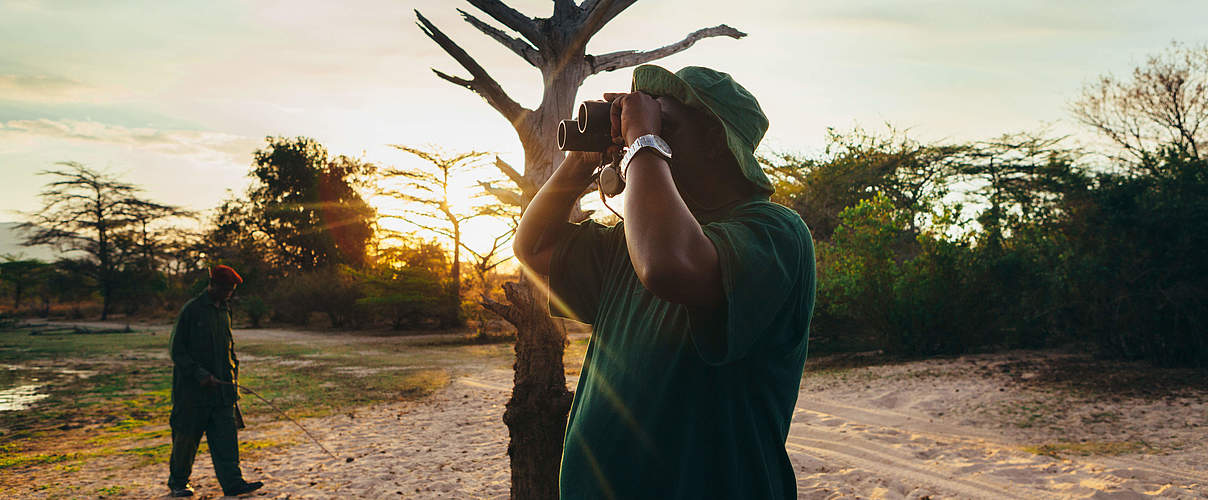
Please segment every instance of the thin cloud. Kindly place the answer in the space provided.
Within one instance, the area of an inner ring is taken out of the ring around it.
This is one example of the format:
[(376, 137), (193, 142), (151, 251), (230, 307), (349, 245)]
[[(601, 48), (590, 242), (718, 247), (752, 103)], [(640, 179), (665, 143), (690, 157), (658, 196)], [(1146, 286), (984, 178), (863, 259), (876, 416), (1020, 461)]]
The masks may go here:
[(13, 135), (41, 138), (60, 139), (131, 146), (173, 155), (221, 156), (238, 160), (245, 158), (260, 144), (260, 140), (221, 132), (190, 130), (165, 130), (149, 128), (132, 128), (92, 121), (35, 119), (31, 120), (12, 120), (0, 124), (0, 136)]
[(96, 92), (95, 88), (73, 80), (57, 76), (0, 74), (0, 100), (7, 100), (28, 102), (51, 103), (80, 102), (92, 100)]
[(824, 4), (811, 13), (811, 21), (815, 27), (852, 31), (891, 29), (933, 34), (997, 36), (1047, 36), (1051, 37), (1095, 35), (1112, 32), (1128, 16), (1119, 9), (1106, 9), (1102, 12), (1088, 14), (1085, 9), (1051, 4), (1046, 1), (1032, 0), (1003, 4), (973, 3), (949, 0), (939, 0), (920, 5), (912, 3), (900, 4), (877, 2), (852, 2), (836, 4)]

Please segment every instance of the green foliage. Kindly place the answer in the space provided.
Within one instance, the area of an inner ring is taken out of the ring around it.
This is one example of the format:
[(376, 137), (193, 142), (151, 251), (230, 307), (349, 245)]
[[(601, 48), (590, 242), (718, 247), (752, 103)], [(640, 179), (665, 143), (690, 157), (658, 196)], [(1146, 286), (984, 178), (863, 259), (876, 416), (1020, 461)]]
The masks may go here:
[(361, 284), (365, 296), (357, 300), (358, 304), (367, 308), (388, 321), (394, 329), (413, 328), (423, 325), (432, 320), (438, 321), (445, 313), (446, 291), (442, 285), (441, 270), (446, 268), (444, 252), (438, 244), (421, 242), (413, 246), (396, 246), (383, 251), (382, 259), (383, 264), (376, 268), (359, 272), (356, 277)]
[(845, 134), (829, 128), (826, 150), (821, 159), (809, 159), (790, 154), (782, 154), (762, 160), (770, 169), (776, 190), (772, 200), (797, 210), (818, 240), (828, 240), (840, 221), (840, 212), (879, 193), (889, 199), (893, 206), (910, 214), (909, 226), (914, 227), (917, 221), (912, 218), (920, 208), (940, 199), (947, 193), (946, 179), (955, 173), (956, 166), (968, 148), (964, 146), (922, 144), (891, 128), (887, 137), (857, 129)]
[(1128, 358), (1147, 358), (1169, 365), (1208, 366), (1208, 337), (1204, 334), (1208, 320), (1208, 262), (1203, 258), (1208, 244), (1208, 161), (1182, 156), (1172, 149), (1161, 169), (1164, 175), (1125, 176), (1110, 174), (1097, 175), (1094, 188), (1068, 194), (1065, 203), (1071, 216), (1056, 226), (1070, 244), (1060, 259), (1061, 270), (1067, 280), (1065, 313), (1069, 324), (1096, 341), (1107, 353)]
[(23, 298), (43, 284), (51, 271), (50, 265), (34, 260), (27, 260), (10, 257), (3, 257), (4, 262), (0, 262), (0, 282), (6, 284), (12, 296), (12, 307), (15, 312), (20, 309)]
[(239, 304), (240, 308), (247, 316), (253, 328), (260, 328), (262, 320), (266, 317), (270, 310), (268, 304), (258, 295), (242, 296)]
[(272, 308), (278, 317), (288, 322), (299, 324), (307, 324), (311, 313), (318, 312), (326, 315), (332, 327), (357, 327), (366, 322), (362, 308), (358, 306), (358, 301), (363, 295), (352, 271), (347, 268), (327, 268), (310, 272), (301, 272), (292, 274), (276, 282), (271, 300)]
[[(1208, 164), (1171, 147), (1159, 166), (1127, 175), (1089, 172), (1077, 166), (1083, 153), (1061, 147), (1061, 141), (1028, 134), (1016, 134), (954, 148), (944, 148), (943, 167), (920, 167), (915, 170), (941, 172), (930, 192), (950, 192), (952, 186), (977, 211), (967, 220), (962, 205), (944, 205), (938, 197), (901, 198), (891, 195), (884, 159), (901, 150), (899, 141), (869, 141), (858, 157), (845, 154), (805, 163), (810, 167), (779, 179), (783, 183), (800, 183), (786, 194), (806, 196), (819, 186), (848, 183), (834, 199), (850, 200), (852, 204), (837, 213), (831, 237), (818, 242), (818, 302), (814, 330), (821, 348), (878, 348), (897, 355), (952, 354), (984, 349), (1038, 347), (1072, 341), (1093, 341), (1105, 353), (1116, 357), (1148, 359), (1164, 365), (1208, 366), (1208, 337), (1203, 335), (1208, 318), (1208, 266), (1202, 252), (1208, 245)], [(817, 206), (789, 197), (798, 207)]]
[(373, 173), (375, 166), (344, 156), (329, 159), (327, 149), (313, 139), (301, 137), (296, 138), (268, 137), (266, 147), (254, 153), (254, 167), (250, 175), (258, 182), (248, 192), (249, 204), (243, 207), (236, 201), (220, 212), (219, 228), (224, 232), (239, 231), (245, 234), (233, 235), (238, 240), (250, 231), (258, 233), (269, 246), (269, 261), (283, 270), (309, 270), (338, 265), (361, 267), (367, 264), (369, 245), (372, 239), (375, 211), (367, 205), (356, 189), (359, 177)]
[[(822, 334), (836, 335), (827, 327), (863, 337), (862, 345), (879, 347), (893, 354), (920, 355), (964, 352), (988, 342), (986, 290), (975, 290), (985, 283), (980, 272), (971, 272), (982, 263), (966, 239), (952, 239), (935, 232), (916, 234), (909, 229), (911, 214), (895, 207), (887, 196), (877, 192), (873, 197), (843, 211), (831, 241), (819, 244), (819, 317)], [(935, 217), (942, 221), (952, 217), (950, 212)]]

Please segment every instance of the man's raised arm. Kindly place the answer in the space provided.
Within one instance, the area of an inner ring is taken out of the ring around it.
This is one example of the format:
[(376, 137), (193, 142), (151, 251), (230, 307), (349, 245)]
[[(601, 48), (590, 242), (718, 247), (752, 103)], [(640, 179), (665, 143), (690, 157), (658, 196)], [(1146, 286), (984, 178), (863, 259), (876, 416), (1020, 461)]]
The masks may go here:
[(550, 270), (550, 263), (555, 245), (570, 227), (568, 220), (572, 208), (591, 182), (594, 169), (600, 164), (602, 155), (598, 153), (570, 152), (551, 177), (541, 188), (525, 210), (517, 229), (513, 246), (514, 253), (519, 261), (532, 270), (547, 277)]

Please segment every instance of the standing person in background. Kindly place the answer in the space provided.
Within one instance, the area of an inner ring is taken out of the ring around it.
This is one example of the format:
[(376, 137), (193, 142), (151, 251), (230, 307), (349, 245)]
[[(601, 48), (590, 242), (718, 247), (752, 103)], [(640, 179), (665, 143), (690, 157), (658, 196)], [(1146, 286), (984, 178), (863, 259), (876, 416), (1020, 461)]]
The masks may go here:
[(202, 435), (206, 436), (216, 476), (225, 495), (238, 495), (259, 489), (264, 483), (244, 481), (240, 468), (237, 429), (244, 427), (237, 405), (238, 360), (234, 350), (229, 301), (235, 289), (243, 280), (233, 268), (220, 264), (210, 270), (210, 283), (203, 293), (192, 299), (182, 308), (170, 339), (170, 356), (173, 363), (172, 406), (170, 421), (172, 440), (168, 485), (171, 497), (189, 497), (194, 493), (189, 484), (193, 463)]
[(599, 153), (571, 152), (527, 207), (516, 233), (514, 252), (523, 264), (549, 279), (551, 313), (589, 323), (594, 327), (567, 424), (560, 474), (562, 499), (796, 498), (796, 482), (785, 444), (801, 381), (815, 294), (815, 266), (812, 239), (802, 219), (791, 210), (768, 200), (773, 188), (753, 154), (769, 123), (755, 98), (727, 74), (703, 67), (687, 67), (675, 73), (648, 64), (634, 70), (632, 93), (604, 95), (612, 104), (612, 135), (616, 144), (630, 145), (620, 167), (626, 184), (623, 222), (609, 228), (596, 222), (568, 223), (568, 216), (605, 158)]

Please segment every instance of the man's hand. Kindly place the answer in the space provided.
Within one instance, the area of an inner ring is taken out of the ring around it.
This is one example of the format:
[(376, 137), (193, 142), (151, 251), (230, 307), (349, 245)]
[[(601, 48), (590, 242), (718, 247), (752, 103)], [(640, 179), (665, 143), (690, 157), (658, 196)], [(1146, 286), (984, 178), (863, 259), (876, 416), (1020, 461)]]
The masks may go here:
[(220, 384), (220, 382), (217, 378), (212, 375), (210, 375), (199, 383), (203, 387), (214, 387)]
[[(575, 179), (587, 179), (591, 177), (597, 167), (604, 163), (606, 155), (598, 152), (574, 151), (568, 151), (562, 166), (559, 168), (565, 168), (574, 173)], [(617, 148), (610, 147), (610, 152)]]
[(608, 93), (604, 94), (605, 99), (611, 102), (611, 132), (614, 142), (626, 147), (639, 137), (648, 134), (660, 134), (662, 127), (662, 109), (660, 101), (646, 93), (639, 92), (625, 94), (617, 93)]

